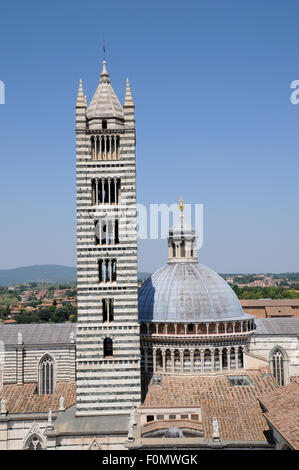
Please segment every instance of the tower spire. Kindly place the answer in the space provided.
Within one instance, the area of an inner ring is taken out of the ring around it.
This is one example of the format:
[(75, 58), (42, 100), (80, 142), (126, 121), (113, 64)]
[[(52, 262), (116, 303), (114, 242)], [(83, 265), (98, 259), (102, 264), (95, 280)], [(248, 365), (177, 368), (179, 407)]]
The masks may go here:
[(84, 107), (86, 106), (86, 102), (85, 97), (83, 91), (82, 80), (80, 77), (78, 93), (77, 97), (76, 106), (77, 107)]
[(109, 76), (109, 74), (106, 67), (106, 62), (104, 59), (102, 62), (102, 66), (103, 66), (101, 74), (100, 83), (111, 83)]
[(131, 91), (129, 81), (127, 77), (126, 84), (126, 90), (124, 106), (134, 106), (134, 104)]

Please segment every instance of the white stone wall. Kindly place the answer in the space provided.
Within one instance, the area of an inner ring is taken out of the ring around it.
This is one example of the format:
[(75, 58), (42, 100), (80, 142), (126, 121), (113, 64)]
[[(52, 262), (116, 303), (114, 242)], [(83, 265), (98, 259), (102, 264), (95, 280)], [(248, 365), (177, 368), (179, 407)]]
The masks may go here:
[(90, 436), (63, 436), (55, 438), (48, 437), (47, 442), (47, 450), (88, 450), (92, 449), (97, 450), (127, 450), (124, 444), (127, 440), (127, 436), (112, 436), (94, 435)]
[(71, 347), (67, 345), (58, 345), (55, 347), (49, 345), (49, 347), (43, 346), (40, 348), (27, 346), (14, 348), (10, 347), (5, 350), (5, 358), (3, 368), (3, 384), (16, 383), (31, 383), (38, 382), (38, 368), (41, 358), (48, 353), (53, 357), (55, 366), (55, 376), (57, 382), (66, 381), (75, 381), (76, 368), (75, 361), (75, 347)]
[(249, 352), (263, 357), (270, 361), (271, 353), (278, 345), (285, 352), (287, 356), (286, 364), (286, 379), (288, 384), (290, 376), (299, 375), (299, 340), (297, 336), (285, 335), (253, 335), (250, 340), (249, 347)]
[[(24, 449), (24, 445), (29, 435), (31, 430), (34, 423), (38, 424), (39, 429), (42, 436), (47, 423), (47, 418), (41, 418), (35, 417), (34, 419), (30, 417), (23, 419), (11, 419), (7, 420), (0, 417), (0, 450), (19, 450)], [(45, 441), (46, 443), (46, 438), (47, 437), (43, 436)]]

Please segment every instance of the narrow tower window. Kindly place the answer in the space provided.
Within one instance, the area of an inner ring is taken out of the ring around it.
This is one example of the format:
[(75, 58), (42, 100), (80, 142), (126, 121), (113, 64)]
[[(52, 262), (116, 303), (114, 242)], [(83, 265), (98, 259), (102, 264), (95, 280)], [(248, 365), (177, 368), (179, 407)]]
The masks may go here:
[(104, 283), (115, 282), (116, 280), (116, 259), (101, 259), (98, 261), (99, 281), (100, 283)]
[(103, 319), (103, 323), (108, 323), (113, 321), (114, 315), (114, 304), (113, 299), (102, 299), (102, 303)]
[(102, 129), (107, 129), (107, 120), (102, 120)]
[(104, 343), (104, 357), (114, 356), (113, 355), (113, 343), (112, 339), (108, 337), (109, 338), (105, 338)]
[(100, 179), (95, 179), (91, 181), (91, 185), (92, 205), (107, 204), (118, 204), (119, 202), (120, 194), (121, 182), (119, 178), (98, 178)]

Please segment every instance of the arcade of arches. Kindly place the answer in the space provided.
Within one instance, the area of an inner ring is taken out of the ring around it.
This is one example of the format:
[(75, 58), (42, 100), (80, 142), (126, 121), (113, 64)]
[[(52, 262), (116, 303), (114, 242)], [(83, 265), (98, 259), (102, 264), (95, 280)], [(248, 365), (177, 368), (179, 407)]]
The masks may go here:
[(244, 355), (246, 340), (254, 331), (255, 327), (254, 320), (246, 320), (213, 322), (204, 322), (192, 324), (184, 323), (157, 323), (145, 322), (141, 323), (141, 344), (142, 366), (145, 373), (169, 373), (175, 374), (214, 373), (244, 368)]
[(219, 336), (235, 334), (247, 334), (255, 330), (255, 324), (253, 319), (248, 320), (231, 321), (213, 322), (189, 323), (166, 323), (142, 322), (140, 326), (140, 331), (142, 336), (153, 336), (160, 335), (165, 336), (172, 335), (170, 336), (177, 335), (181, 336), (190, 335), (198, 336), (205, 335), (221, 335)]
[(142, 358), (142, 367), (145, 373), (174, 373), (172, 374), (198, 373), (202, 374), (229, 371), (235, 369), (242, 369), (244, 365), (243, 353), (245, 349), (244, 345), (218, 347), (183, 347), (175, 346), (164, 347), (154, 346), (152, 347), (143, 345), (141, 350)]

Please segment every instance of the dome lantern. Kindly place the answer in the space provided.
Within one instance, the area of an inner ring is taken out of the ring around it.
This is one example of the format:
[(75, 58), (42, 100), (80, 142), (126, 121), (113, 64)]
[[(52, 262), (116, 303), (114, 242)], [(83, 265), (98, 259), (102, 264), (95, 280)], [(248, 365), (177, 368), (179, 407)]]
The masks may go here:
[(184, 207), (183, 200), (184, 199), (180, 198), (179, 202), (179, 206), (180, 213), (178, 222), (169, 230), (168, 239), (168, 263), (186, 262), (190, 262), (197, 263), (196, 238), (197, 240), (196, 234), (194, 229), (188, 225), (184, 217)]

